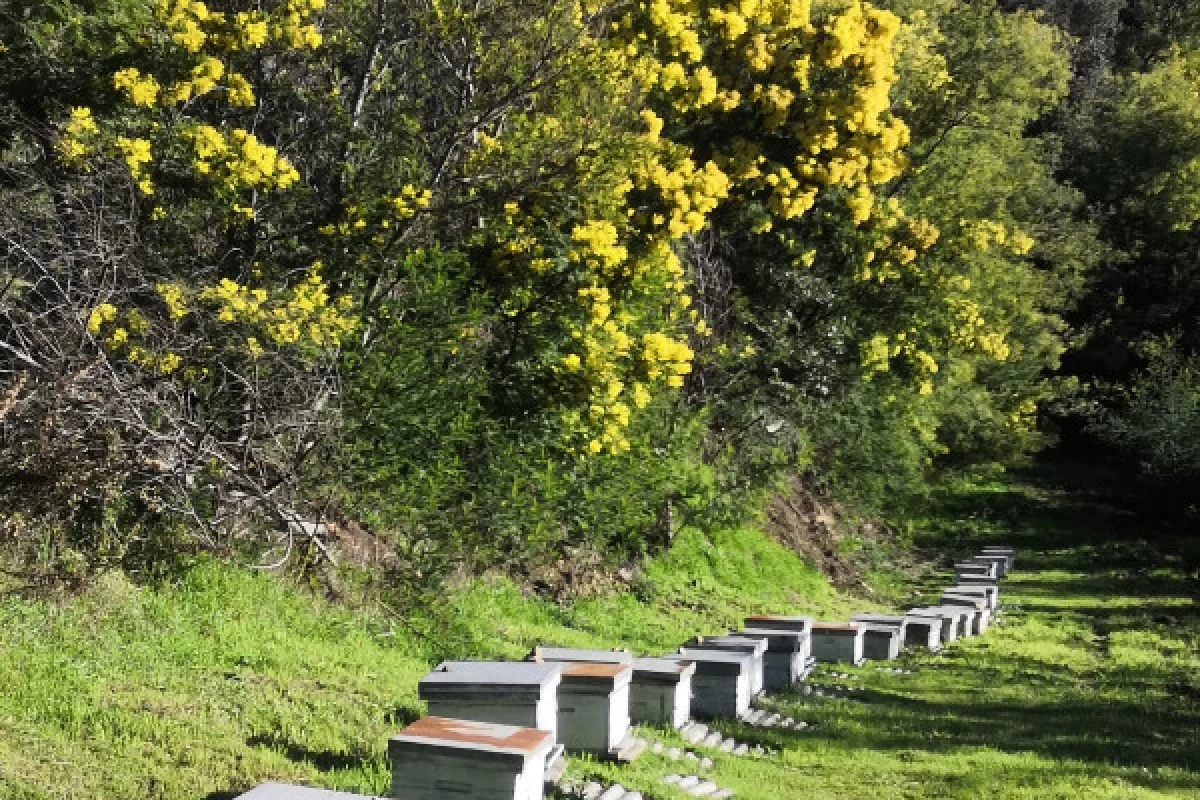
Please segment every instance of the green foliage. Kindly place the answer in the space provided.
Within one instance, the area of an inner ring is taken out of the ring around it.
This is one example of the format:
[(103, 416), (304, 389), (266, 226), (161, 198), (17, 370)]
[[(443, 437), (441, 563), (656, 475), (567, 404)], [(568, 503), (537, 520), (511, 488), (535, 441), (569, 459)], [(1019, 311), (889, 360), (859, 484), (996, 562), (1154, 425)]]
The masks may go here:
[(1150, 479), (1177, 489), (1190, 498), (1195, 498), (1195, 488), (1200, 477), (1200, 355), (1185, 356), (1174, 341), (1168, 339), (1150, 342), (1141, 347), (1146, 367), (1133, 374), (1127, 382), (1113, 388), (1114, 395), (1092, 423), (1091, 431)]

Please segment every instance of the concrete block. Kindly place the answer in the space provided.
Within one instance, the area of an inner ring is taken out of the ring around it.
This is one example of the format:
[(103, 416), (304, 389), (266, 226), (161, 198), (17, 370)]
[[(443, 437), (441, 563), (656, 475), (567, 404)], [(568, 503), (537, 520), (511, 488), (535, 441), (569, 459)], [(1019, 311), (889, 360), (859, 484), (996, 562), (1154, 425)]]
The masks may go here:
[(267, 782), (239, 796), (236, 800), (380, 800), (376, 797), (272, 782)]
[(393, 771), (392, 796), (400, 800), (442, 800), (448, 796), (467, 800), (541, 800), (544, 796), (544, 776), (547, 759), (555, 744), (551, 733), (534, 729), (456, 719), (424, 717), (389, 739), (388, 749)]
[(603, 755), (615, 754), (630, 730), (630, 688), (633, 676), (633, 667), (629, 664), (574, 662), (565, 664), (558, 690), (558, 739), (568, 750)]
[(899, 628), (886, 625), (865, 624), (863, 636), (863, 658), (871, 660), (893, 660), (898, 657), (901, 648), (902, 636)]
[(696, 670), (693, 679), (692, 715), (704, 719), (725, 718), (739, 718), (750, 709), (750, 674), (755, 667), (752, 655), (742, 652), (683, 648), (677, 653), (669, 655), (664, 658), (694, 663)]
[(558, 689), (564, 669), (563, 664), (542, 664), (522, 662), (453, 661), (440, 664), (419, 683), (418, 694), (427, 704), (431, 716), (533, 728), (549, 732), (556, 738), (558, 734)]
[(863, 660), (863, 645), (865, 626), (859, 623), (837, 623), (816, 622), (812, 623), (812, 637), (813, 657), (820, 663), (840, 663), (861, 664)]
[(748, 653), (753, 657), (754, 662), (750, 677), (750, 691), (753, 698), (764, 690), (765, 674), (765, 655), (768, 644), (767, 637), (735, 636), (697, 636), (682, 646), (693, 649), (712, 649)]
[(693, 663), (654, 658), (639, 658), (634, 661), (630, 700), (631, 721), (636, 724), (669, 725), (675, 728), (681, 728), (690, 718), (694, 676), (697, 669)]

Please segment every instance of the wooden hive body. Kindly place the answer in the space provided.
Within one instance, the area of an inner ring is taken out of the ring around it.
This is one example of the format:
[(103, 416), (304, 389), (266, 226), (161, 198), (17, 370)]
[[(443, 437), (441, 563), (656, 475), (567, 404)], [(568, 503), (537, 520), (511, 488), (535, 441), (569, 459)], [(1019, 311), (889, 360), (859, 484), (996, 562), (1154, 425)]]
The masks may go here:
[(682, 647), (691, 649), (727, 651), (745, 653), (751, 656), (753, 661), (749, 677), (749, 690), (753, 698), (764, 690), (765, 676), (765, 659), (768, 643), (765, 637), (722, 636), (695, 637)]
[(863, 638), (863, 658), (870, 660), (893, 660), (898, 657), (901, 647), (902, 633), (900, 628), (892, 625), (883, 625), (866, 623)]
[(788, 689), (807, 676), (812, 667), (811, 650), (811, 632), (807, 629), (803, 631), (765, 628), (747, 628), (733, 635), (740, 636), (762, 636), (767, 638), (768, 642), (764, 665), (764, 688), (769, 691), (779, 691)]
[(691, 718), (693, 683), (696, 667), (694, 663), (654, 658), (642, 658), (634, 661), (630, 701), (631, 721), (637, 724), (669, 725), (675, 728), (681, 728)]
[(541, 664), (521, 662), (462, 662), (443, 662), (421, 681), (418, 688), (419, 696), (426, 701), (431, 716), (470, 720), (539, 729), (558, 736), (558, 690), (564, 668), (562, 664)]
[(568, 750), (603, 755), (614, 753), (630, 731), (630, 690), (634, 668), (629, 664), (574, 662), (566, 664), (558, 691), (558, 717), (559, 739)]
[(865, 626), (858, 623), (831, 623), (817, 622), (812, 624), (812, 638), (813, 656), (818, 662), (860, 664), (863, 660), (863, 646)]
[(388, 750), (393, 769), (392, 796), (398, 800), (443, 800), (447, 798), (466, 800), (543, 800), (547, 757), (555, 746), (552, 734), (535, 729), (456, 719), (424, 717), (389, 739)]
[(749, 676), (754, 664), (752, 655), (742, 652), (683, 648), (679, 652), (666, 656), (667, 659), (690, 662), (696, 666), (693, 680), (692, 713), (696, 718), (707, 719), (741, 717), (749, 711), (751, 698)]

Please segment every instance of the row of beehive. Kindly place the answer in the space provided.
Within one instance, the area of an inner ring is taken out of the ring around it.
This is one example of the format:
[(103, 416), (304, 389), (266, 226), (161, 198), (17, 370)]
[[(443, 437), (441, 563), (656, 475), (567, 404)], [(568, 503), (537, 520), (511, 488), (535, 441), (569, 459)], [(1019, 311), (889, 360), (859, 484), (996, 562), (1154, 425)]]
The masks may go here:
[[(958, 583), (944, 592), (938, 605), (912, 609), (902, 615), (858, 614), (848, 622), (815, 622), (809, 617), (766, 615), (748, 617), (743, 630), (720, 636), (693, 638), (673, 653), (656, 658), (638, 658), (628, 651), (537, 647), (524, 662), (443, 662), (420, 682), (419, 692), (430, 713), (391, 738), (388, 747), (393, 769), (392, 796), (404, 800), (541, 800), (546, 782), (562, 773), (563, 749), (629, 761), (646, 746), (630, 734), (632, 723), (681, 727), (691, 719), (743, 718), (749, 713), (752, 699), (763, 691), (787, 690), (805, 678), (815, 662), (860, 663), (865, 659), (894, 659), (904, 647), (940, 648), (946, 642), (984, 632), (999, 602), (998, 580), (1012, 568), (1016, 551), (995, 546), (955, 566)], [(242, 796), (246, 800), (349, 800), (358, 796), (268, 783)]]

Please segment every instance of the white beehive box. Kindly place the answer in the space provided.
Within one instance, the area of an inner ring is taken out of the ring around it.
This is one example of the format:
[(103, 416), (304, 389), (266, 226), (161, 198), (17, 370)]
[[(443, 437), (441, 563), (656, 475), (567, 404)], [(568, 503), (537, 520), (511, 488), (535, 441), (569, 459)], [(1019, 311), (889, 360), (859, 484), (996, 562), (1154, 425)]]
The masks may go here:
[(272, 782), (261, 785), (239, 796), (236, 800), (381, 800), (377, 797)]
[(985, 598), (973, 595), (956, 593), (951, 591), (947, 591), (942, 594), (940, 601), (944, 605), (961, 605), (975, 612), (971, 621), (973, 635), (980, 635), (987, 631), (990, 623), (991, 612)]
[(682, 646), (689, 649), (722, 650), (747, 653), (753, 657), (753, 664), (749, 678), (749, 686), (752, 698), (758, 696), (764, 690), (765, 674), (765, 656), (768, 644), (767, 640), (763, 637), (713, 636), (697, 636)]
[(808, 630), (802, 631), (749, 627), (733, 635), (740, 636), (746, 635), (763, 637), (767, 639), (768, 644), (765, 656), (764, 689), (771, 691), (788, 690), (808, 675), (812, 665), (810, 654), (811, 650), (811, 634)]
[(999, 605), (999, 589), (995, 585), (981, 584), (960, 583), (947, 587), (946, 591), (960, 594), (964, 594), (978, 596), (985, 600), (989, 609), (994, 611), (998, 609)]
[(1007, 571), (1010, 572), (1014, 569), (1015, 565), (1016, 550), (1014, 548), (1005, 546), (985, 546), (981, 548), (980, 553), (984, 555), (1004, 555), (1007, 559)]
[(975, 612), (971, 609), (961, 605), (952, 605), (941, 604), (928, 607), (924, 610), (940, 614), (952, 619), (956, 638), (966, 638), (973, 635), (973, 619)]
[(868, 660), (894, 660), (899, 656), (902, 640), (902, 633), (898, 627), (865, 623), (863, 637), (863, 657)]
[(389, 739), (388, 750), (393, 769), (392, 796), (398, 800), (444, 800), (449, 797), (464, 800), (543, 800), (547, 758), (554, 746), (553, 736), (546, 731), (491, 723), (426, 716)]
[(695, 663), (656, 658), (639, 658), (634, 661), (630, 700), (631, 721), (637, 724), (668, 725), (678, 729), (686, 724), (691, 715), (693, 684), (696, 668)]
[(1008, 573), (1008, 556), (1001, 554), (988, 554), (984, 553), (966, 559), (972, 563), (988, 563), (995, 564), (996, 568), (996, 574), (998, 578), (1005, 577)]
[(677, 653), (668, 655), (666, 659), (693, 663), (695, 668), (693, 679), (692, 713), (698, 718), (706, 719), (723, 718), (738, 718), (749, 712), (751, 699), (750, 688), (750, 674), (754, 667), (754, 659), (750, 654), (742, 652), (714, 650), (695, 650), (685, 648)]
[[(893, 629), (896, 633), (896, 656), (905, 647), (908, 636), (908, 627), (910, 620), (907, 616), (862, 613), (854, 616), (850, 621), (867, 625), (871, 627), (887, 627)], [(871, 644), (868, 636), (864, 641), (864, 656), (869, 659), (875, 658), (871, 654)], [(936, 626), (940, 634), (940, 624), (929, 620), (929, 627)], [(928, 636), (927, 631), (923, 635)]]
[(847, 663), (857, 665), (862, 663), (865, 626), (859, 623), (839, 623), (813, 622), (812, 627), (812, 637), (813, 657), (820, 663)]
[(558, 691), (558, 726), (559, 740), (568, 750), (603, 755), (617, 755), (630, 731), (630, 689), (634, 671), (630, 664), (621, 664), (586, 662), (565, 663)]
[(558, 690), (564, 668), (563, 664), (543, 664), (522, 662), (452, 661), (440, 665), (422, 679), (418, 688), (419, 696), (427, 703), (431, 716), (479, 721), (540, 729), (558, 738)]
[(958, 633), (960, 626), (961, 616), (956, 612), (948, 612), (935, 607), (920, 607), (911, 609), (907, 612), (907, 616), (933, 617), (940, 620), (942, 626), (940, 634), (940, 640), (943, 645), (948, 644), (959, 638)]
[(957, 576), (966, 576), (991, 579), (993, 580), (997, 579), (997, 572), (995, 563), (987, 563), (987, 564), (967, 562), (958, 562), (954, 564), (954, 570)]
[(763, 614), (745, 618), (744, 624), (747, 629), (766, 630), (783, 630), (806, 634), (803, 640), (803, 661), (806, 665), (806, 673), (816, 661), (812, 658), (812, 641), (811, 637), (813, 618), (805, 616), (791, 616), (783, 615)]

